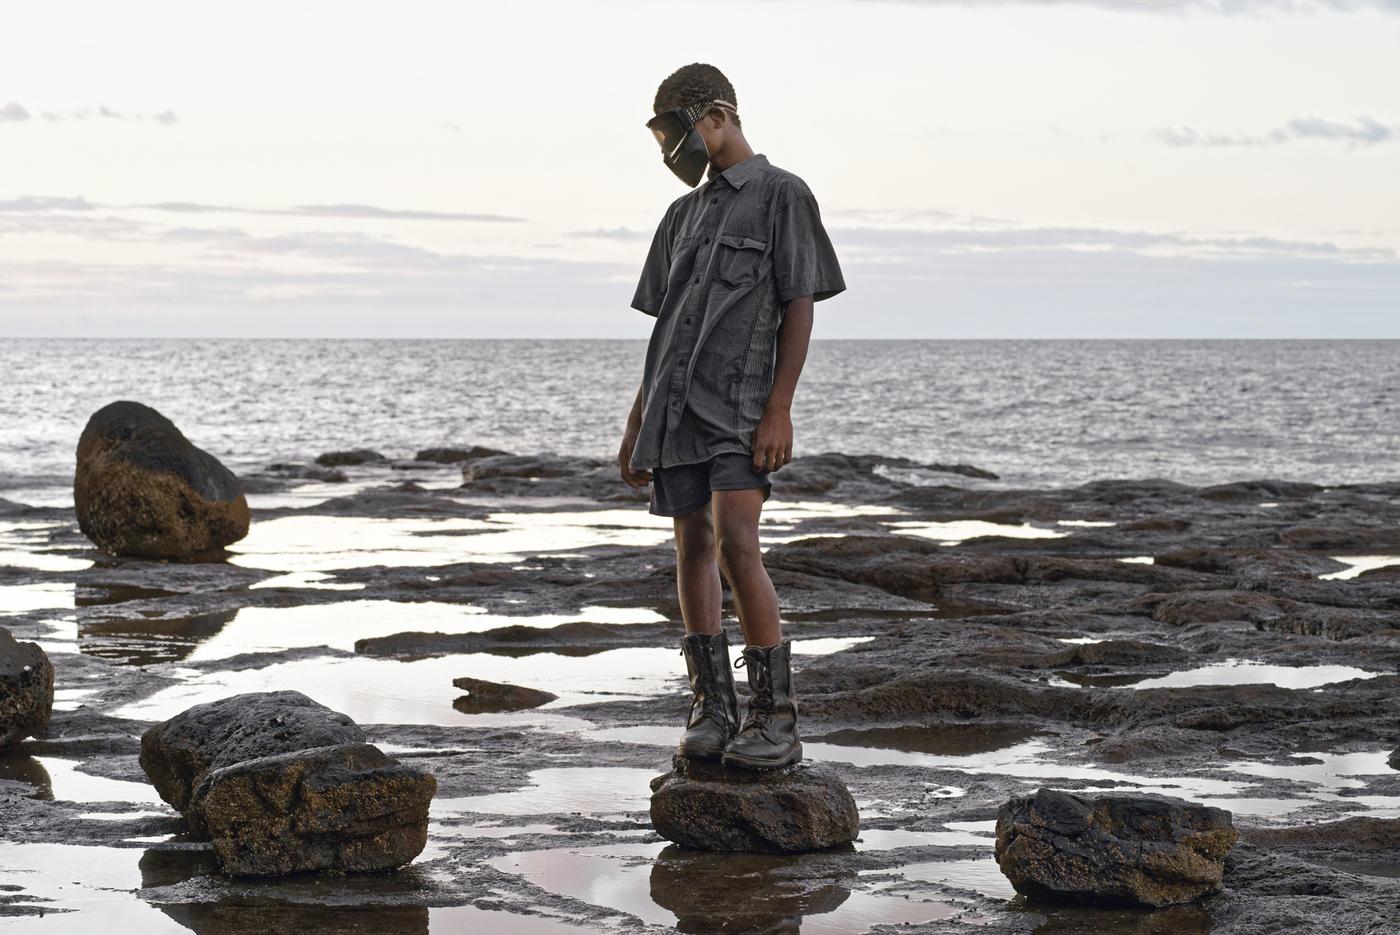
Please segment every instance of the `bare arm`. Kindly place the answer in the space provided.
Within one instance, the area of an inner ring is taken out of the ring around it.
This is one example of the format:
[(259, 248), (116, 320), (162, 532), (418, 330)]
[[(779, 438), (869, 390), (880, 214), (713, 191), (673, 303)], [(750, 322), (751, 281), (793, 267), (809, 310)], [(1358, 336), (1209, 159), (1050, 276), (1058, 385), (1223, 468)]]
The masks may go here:
[(639, 389), (628, 417), (623, 439), (619, 452), (620, 473), (624, 481), (634, 488), (638, 488), (650, 482), (652, 474), (648, 471), (633, 471), (630, 466), (630, 461), (640, 429), (644, 401), (642, 384)]
[(779, 327), (773, 384), (763, 413), (752, 440), (754, 470), (772, 471), (792, 461), (793, 439), (790, 411), (797, 383), (805, 363), (813, 321), (813, 297), (809, 295), (792, 299), (788, 304)]

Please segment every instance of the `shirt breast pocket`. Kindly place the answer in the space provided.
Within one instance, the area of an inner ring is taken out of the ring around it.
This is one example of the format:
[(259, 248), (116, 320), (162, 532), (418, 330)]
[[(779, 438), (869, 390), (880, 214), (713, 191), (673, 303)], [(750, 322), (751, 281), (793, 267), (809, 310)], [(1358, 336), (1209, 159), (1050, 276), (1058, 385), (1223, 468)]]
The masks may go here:
[(767, 246), (767, 242), (736, 234), (721, 234), (718, 239), (718, 246), (716, 260), (716, 278), (727, 286), (736, 287), (753, 284), (756, 280), (760, 263)]

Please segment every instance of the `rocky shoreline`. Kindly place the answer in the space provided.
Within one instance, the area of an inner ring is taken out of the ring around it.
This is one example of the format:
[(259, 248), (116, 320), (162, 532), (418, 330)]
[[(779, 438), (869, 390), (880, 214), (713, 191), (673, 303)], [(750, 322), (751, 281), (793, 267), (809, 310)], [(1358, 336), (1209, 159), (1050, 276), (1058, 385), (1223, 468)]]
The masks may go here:
[[(1025, 932), (1379, 932), (1391, 925), (1400, 890), (1400, 774), (1388, 761), (1400, 738), (1400, 483), (1327, 486), (1264, 480), (1197, 488), (1159, 480), (1096, 481), (1068, 489), (1010, 490), (980, 469), (836, 453), (801, 457), (777, 473), (764, 529), (765, 561), (781, 593), (808, 760), (841, 776), (859, 805), (860, 839), (804, 855), (703, 855), (662, 841), (647, 812), (652, 780), (666, 773), (687, 707), (670, 536), (606, 462), (557, 454), (517, 455), (466, 446), (397, 459), (362, 451), (275, 465), (240, 478), (252, 519), (250, 535), (217, 561), (169, 562), (104, 557), (80, 534), (72, 508), (0, 501), (8, 562), (0, 562), (0, 624), (53, 659), (57, 702), (45, 730), (0, 754), (0, 867), (37, 867), (0, 894), (0, 913), (22, 919), (82, 908), (45, 888), (46, 847), (81, 848), (120, 881), (111, 912), (202, 932), (285, 930), (289, 919), (329, 920), (373, 906), (384, 931), (423, 932), (439, 918), (520, 931), (708, 931), (724, 918), (695, 892), (722, 887), (727, 911), (761, 930), (793, 930), (804, 916), (834, 931)], [(149, 784), (139, 762), (143, 732), (192, 705), (245, 691), (286, 689), (353, 716), (368, 743), (437, 781), (423, 854), (391, 874), (252, 881), (218, 874), (212, 846), (189, 838)], [(1221, 893), (1158, 911), (1046, 905), (1014, 896), (992, 857), (998, 809), (1043, 786), (1091, 797), (1107, 792), (1179, 798), (1229, 812), (1240, 837), (1226, 858)], [(507, 684), (555, 695), (524, 707), (465, 705), (455, 681)], [(605, 879), (622, 901), (600, 906), (570, 879)]]

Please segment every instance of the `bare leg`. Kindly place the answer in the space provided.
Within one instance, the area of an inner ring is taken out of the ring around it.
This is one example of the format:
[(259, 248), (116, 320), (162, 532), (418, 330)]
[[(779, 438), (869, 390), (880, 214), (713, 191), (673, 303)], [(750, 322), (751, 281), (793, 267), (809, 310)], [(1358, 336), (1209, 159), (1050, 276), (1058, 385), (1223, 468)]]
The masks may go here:
[(715, 540), (709, 504), (701, 508), (673, 519), (677, 558), (677, 589), (686, 633), (720, 634), (721, 630), (722, 589), (718, 566), (715, 557)]
[(729, 584), (747, 646), (774, 646), (782, 641), (779, 604), (773, 584), (763, 564), (759, 547), (758, 528), (763, 502), (762, 489), (715, 491), (712, 497), (713, 521), (720, 566)]

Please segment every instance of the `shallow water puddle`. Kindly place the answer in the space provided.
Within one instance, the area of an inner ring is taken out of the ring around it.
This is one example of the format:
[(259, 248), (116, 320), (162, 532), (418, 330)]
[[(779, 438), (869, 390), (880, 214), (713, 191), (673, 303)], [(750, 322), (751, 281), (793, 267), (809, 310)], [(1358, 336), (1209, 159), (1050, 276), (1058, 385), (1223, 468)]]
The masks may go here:
[(861, 831), (855, 845), (860, 851), (885, 850), (907, 847), (938, 846), (952, 847), (969, 845), (991, 847), (996, 843), (994, 836), (961, 830), (923, 831), (900, 829), (866, 829)]
[(976, 537), (996, 537), (1028, 539), (1064, 538), (1068, 533), (1024, 523), (1019, 525), (993, 523), (980, 520), (962, 520), (949, 522), (893, 521), (884, 524), (899, 533), (929, 538), (945, 544), (956, 544)]
[[(4, 932), (87, 935), (96, 932), (140, 932), (146, 935), (187, 935), (191, 932), (265, 930), (273, 913), (287, 932), (374, 932), (383, 935), (432, 935), (471, 931), (519, 933), (523, 935), (580, 935), (597, 929), (576, 926), (557, 918), (470, 907), (437, 907), (364, 903), (348, 905), (299, 904), (278, 898), (289, 888), (283, 881), (247, 883), (248, 887), (270, 891), (246, 904), (149, 902), (141, 897), (142, 888), (158, 887), (209, 873), (208, 868), (184, 869), (192, 860), (161, 851), (54, 844), (0, 844), (0, 879), (18, 889), (6, 893), (8, 907), (35, 914), (5, 916)], [(397, 875), (335, 878), (315, 876), (308, 899), (324, 898), (327, 885), (351, 893), (365, 883), (382, 884), (404, 874)], [(172, 860), (183, 868), (173, 875), (160, 873), (156, 868)], [(409, 878), (397, 888), (416, 886)]]
[(67, 524), (53, 522), (0, 520), (0, 566), (6, 566), (44, 571), (73, 571), (89, 568), (92, 564), (91, 558), (75, 557), (70, 550), (53, 552), (50, 548), (50, 533), (67, 528)]
[(1010, 882), (1001, 871), (995, 859), (990, 856), (986, 858), (924, 862), (906, 865), (896, 870), (908, 880), (944, 884), (974, 891), (994, 899), (1012, 899), (1016, 893)]
[(146, 805), (156, 805), (165, 810), (162, 814), (174, 815), (150, 783), (119, 780), (93, 775), (79, 770), (80, 761), (54, 757), (30, 757), (37, 769), (31, 775), (47, 777), (47, 785), (35, 785), (39, 793), (35, 797), (47, 800), (89, 803), (125, 802)]
[(1289, 780), (1301, 783), (1318, 785), (1330, 789), (1363, 788), (1369, 784), (1356, 778), (1362, 776), (1391, 776), (1396, 772), (1388, 764), (1389, 750), (1367, 753), (1296, 753), (1291, 755), (1298, 763), (1229, 762), (1221, 765), (1221, 769), (1257, 776)]
[[(1191, 797), (1238, 795), (1249, 783), (1190, 776), (1156, 777), (1123, 773), (1092, 765), (1052, 762), (1047, 757), (1054, 749), (1044, 741), (1030, 740), (994, 749), (962, 754), (934, 754), (910, 750), (827, 743), (807, 739), (804, 735), (802, 742), (805, 760), (846, 763), (854, 766), (901, 765), (950, 770), (972, 774), (992, 774), (1032, 780), (1067, 779)], [(619, 741), (670, 747), (679, 740), (680, 727), (663, 725), (643, 725), (617, 728), (586, 728), (581, 731), (590, 740)], [(953, 786), (936, 787), (931, 794), (941, 798), (961, 795), (964, 791)]]
[[(161, 690), (150, 697), (118, 708), (113, 716), (162, 721), (192, 705), (239, 693), (295, 689), (361, 723), (520, 726), (534, 724), (551, 729), (578, 729), (592, 724), (559, 711), (572, 705), (625, 698), (648, 697), (684, 689), (687, 674), (679, 649), (666, 647), (624, 647), (579, 656), (542, 652), (519, 656), (472, 653), (405, 661), (364, 656), (299, 659), (247, 670), (208, 672), (188, 670), (188, 681)], [(517, 712), (497, 714), (462, 714), (453, 709), (453, 701), (466, 693), (452, 685), (454, 679), (467, 676), (546, 690), (560, 696), (546, 705)], [(834, 651), (866, 638), (835, 638), (794, 642), (794, 654)]]
[(50, 609), (69, 609), (73, 608), (74, 588), (73, 584), (55, 583), (36, 583), (38, 584), (0, 586), (0, 614), (19, 613)]
[(434, 799), (430, 813), (437, 818), (468, 813), (511, 815), (541, 815), (559, 813), (573, 814), (610, 815), (623, 812), (648, 810), (651, 792), (649, 782), (663, 770), (625, 767), (552, 767), (530, 771), (528, 785), (518, 790), (476, 796)]
[(478, 606), (432, 602), (400, 602), (384, 600), (361, 600), (283, 608), (252, 607), (243, 609), (187, 657), (192, 661), (219, 659), (247, 652), (267, 652), (321, 646), (353, 652), (356, 640), (416, 631), (452, 634), (477, 633), (505, 626), (548, 628), (571, 622), (622, 624), (665, 622), (665, 617), (647, 608), (586, 607), (576, 614), (554, 614), (523, 616), (493, 614)]
[(1287, 666), (1257, 663), (1244, 660), (1227, 660), (1222, 662), (1135, 682), (1130, 687), (1139, 689), (1190, 687), (1204, 685), (1271, 684), (1290, 689), (1305, 689), (1355, 679), (1368, 679), (1384, 674), (1343, 665)]
[(815, 870), (809, 879), (793, 872), (804, 864), (803, 856), (704, 853), (661, 842), (515, 852), (488, 861), (495, 869), (519, 875), (545, 889), (593, 904), (618, 909), (649, 923), (690, 931), (798, 931), (806, 935), (855, 935), (879, 924), (920, 923), (952, 918), (966, 909), (951, 899), (920, 900), (883, 892), (889, 885), (864, 883), (856, 874), (833, 878), (830, 870)]
[[(581, 703), (659, 694), (675, 689), (686, 676), (677, 650), (650, 647), (613, 649), (586, 656), (569, 656), (546, 652), (517, 657), (482, 654), (465, 654), (408, 661), (360, 656), (301, 659), (242, 671), (193, 673), (188, 682), (163, 689), (151, 697), (116, 709), (116, 717), (164, 720), (192, 705), (244, 692), (296, 689), (361, 723), (408, 724), (537, 724), (548, 727), (573, 726), (584, 723), (551, 710)], [(466, 693), (452, 685), (454, 679), (466, 676), (542, 689), (561, 696), (546, 706), (508, 714), (465, 715), (454, 710), (452, 702)]]
[(1329, 556), (1332, 560), (1345, 564), (1349, 567), (1341, 571), (1320, 575), (1320, 580), (1344, 580), (1353, 579), (1365, 572), (1393, 566), (1400, 565), (1400, 556), (1378, 556)]

